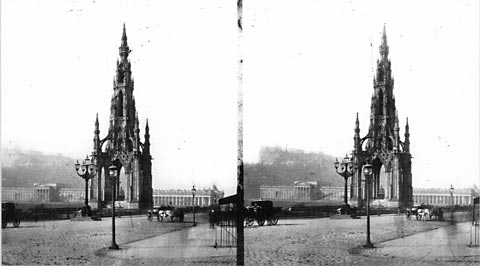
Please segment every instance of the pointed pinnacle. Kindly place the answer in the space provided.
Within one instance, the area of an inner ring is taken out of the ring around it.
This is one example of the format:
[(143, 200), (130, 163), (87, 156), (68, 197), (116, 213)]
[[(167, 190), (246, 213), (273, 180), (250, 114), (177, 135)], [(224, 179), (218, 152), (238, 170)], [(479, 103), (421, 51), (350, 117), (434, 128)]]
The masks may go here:
[(386, 28), (386, 24), (384, 23), (383, 31), (382, 36), (382, 45), (383, 43), (386, 47), (387, 43)]
[(382, 42), (380, 46), (380, 53), (384, 59), (388, 57), (389, 48), (388, 48), (386, 32), (386, 27), (384, 23), (384, 26), (382, 34)]
[(95, 126), (97, 129), (99, 125), (98, 114), (98, 113), (96, 115)]
[(98, 135), (100, 131), (99, 130), (99, 125), (98, 116), (98, 112), (96, 115), (95, 125), (95, 129), (94, 132), (97, 136)]
[(398, 129), (399, 127), (398, 111), (399, 110), (395, 110), (395, 128)]
[(122, 41), (126, 41), (127, 39), (126, 31), (125, 24), (124, 22), (123, 27)]

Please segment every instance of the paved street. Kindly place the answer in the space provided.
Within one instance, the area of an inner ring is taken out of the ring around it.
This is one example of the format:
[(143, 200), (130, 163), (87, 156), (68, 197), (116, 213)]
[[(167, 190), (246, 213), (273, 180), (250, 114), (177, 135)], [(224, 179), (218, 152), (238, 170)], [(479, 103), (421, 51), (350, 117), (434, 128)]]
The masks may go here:
[[(449, 222), (406, 220), (403, 215), (384, 215), (371, 217), (371, 237), (376, 249), (362, 249), (365, 242), (366, 219), (331, 219), (327, 218), (311, 219), (281, 219), (276, 226), (256, 226), (245, 228), (245, 259), (246, 265), (380, 265), (477, 265), (480, 260), (480, 248), (469, 248), (469, 224), (461, 223), (451, 226)], [(122, 250), (112, 251), (105, 248), (110, 244), (111, 220), (76, 222), (66, 220), (22, 223), (19, 228), (8, 227), (2, 230), (2, 263), (10, 265), (194, 265), (235, 265), (236, 248), (214, 248), (216, 230), (209, 228), (205, 218), (200, 215), (199, 220), (203, 223), (194, 228), (191, 222), (182, 223), (148, 222), (145, 216), (125, 217), (117, 219), (117, 242)]]
[[(111, 244), (111, 218), (105, 217), (100, 221), (81, 221), (59, 220), (32, 222), (34, 221), (22, 221), (19, 228), (15, 228), (10, 225), (2, 231), (2, 264), (15, 265), (98, 265), (98, 257), (94, 255), (95, 251)], [(177, 231), (183, 228), (189, 227), (192, 223), (149, 222), (143, 214), (142, 216), (124, 216), (116, 218), (116, 242), (121, 246), (125, 243), (146, 239), (173, 231)]]
[[(372, 216), (372, 242), (376, 245), (376, 249), (365, 249), (361, 247), (365, 242), (365, 227), (366, 219), (301, 219), (281, 220), (277, 226), (250, 227), (245, 230), (246, 251), (245, 258), (246, 265), (409, 265), (477, 265), (480, 260), (480, 248), (468, 248), (469, 240), (469, 225), (465, 223), (449, 226), (447, 222), (406, 220), (403, 215)], [(235, 249), (226, 248), (216, 249), (212, 247), (216, 232), (204, 224), (197, 227), (166, 234), (153, 238), (124, 245), (121, 251), (103, 251), (99, 253), (102, 262), (117, 265), (128, 265), (132, 263), (147, 265), (154, 263), (158, 265), (235, 265)]]

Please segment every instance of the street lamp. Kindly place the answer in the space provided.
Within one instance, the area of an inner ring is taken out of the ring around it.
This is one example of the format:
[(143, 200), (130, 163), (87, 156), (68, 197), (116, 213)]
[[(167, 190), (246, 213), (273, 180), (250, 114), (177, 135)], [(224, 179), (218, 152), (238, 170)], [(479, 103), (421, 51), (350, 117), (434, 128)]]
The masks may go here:
[(337, 173), (345, 179), (344, 204), (345, 208), (348, 209), (348, 195), (347, 197), (348, 178), (356, 173), (358, 167), (357, 163), (353, 161), (353, 157), (349, 158), (347, 154), (344, 159), (340, 162), (336, 159), (334, 163), (335, 168)]
[(84, 212), (82, 212), (82, 216), (91, 216), (91, 213), (90, 208), (88, 204), (88, 180), (92, 178), (96, 175), (97, 171), (97, 167), (90, 159), (87, 155), (85, 160), (80, 164), (78, 160), (76, 161), (75, 165), (76, 173), (85, 180), (85, 203)]
[(113, 165), (109, 167), (109, 176), (111, 180), (112, 186), (112, 234), (112, 241), (111, 245), (108, 249), (119, 249), (119, 247), (116, 243), (115, 238), (115, 188), (117, 180), (117, 166)]
[(451, 224), (453, 224), (453, 207), (454, 203), (453, 198), (454, 189), (452, 183), (451, 186), (449, 190), (451, 197)]
[(370, 238), (370, 216), (369, 209), (370, 195), (369, 197), (370, 191), (370, 181), (373, 174), (372, 164), (366, 163), (368, 164), (365, 164), (363, 169), (366, 183), (365, 189), (366, 191), (366, 199), (367, 203), (366, 207), (367, 217), (367, 240), (365, 245), (363, 246), (366, 248), (372, 248), (375, 246), (371, 243)]
[(193, 209), (193, 226), (196, 226), (195, 217), (195, 198), (196, 190), (194, 185), (193, 184), (192, 193), (193, 199), (192, 203)]

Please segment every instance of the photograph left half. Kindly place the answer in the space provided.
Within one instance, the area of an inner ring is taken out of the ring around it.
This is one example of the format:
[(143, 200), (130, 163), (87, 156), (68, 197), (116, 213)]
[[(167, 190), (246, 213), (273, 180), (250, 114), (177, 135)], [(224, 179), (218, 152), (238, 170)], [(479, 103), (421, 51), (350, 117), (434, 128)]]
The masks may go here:
[(235, 248), (217, 248), (221, 240), (212, 221), (222, 199), (234, 195), (237, 189), (238, 71), (238, 53), (237, 4), (233, 1), (61, 1), (1, 1), (1, 149), (2, 219), (2, 264), (41, 265), (170, 264), (184, 265), (203, 261), (235, 264)]

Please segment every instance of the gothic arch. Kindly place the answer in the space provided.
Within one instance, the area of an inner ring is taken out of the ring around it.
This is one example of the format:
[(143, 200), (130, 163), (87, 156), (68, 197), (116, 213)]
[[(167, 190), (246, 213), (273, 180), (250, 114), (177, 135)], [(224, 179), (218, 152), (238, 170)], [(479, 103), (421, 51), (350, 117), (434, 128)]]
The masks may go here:
[(131, 139), (127, 139), (126, 142), (126, 147), (128, 152), (132, 152), (133, 150), (133, 141)]
[(117, 200), (122, 201), (126, 199), (126, 195), (127, 189), (128, 179), (127, 177), (126, 168), (122, 166), (119, 172), (118, 181), (119, 181), (117, 191)]
[(384, 199), (386, 194), (387, 184), (387, 179), (388, 174), (386, 172), (385, 167), (383, 164), (379, 172), (378, 189), (377, 198), (380, 199)]
[(119, 117), (123, 117), (123, 94), (121, 90), (118, 93), (117, 98), (118, 96), (117, 106), (115, 107), (116, 109), (116, 116)]

